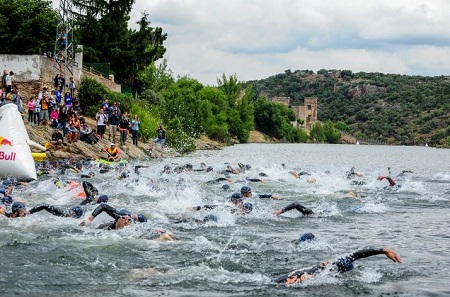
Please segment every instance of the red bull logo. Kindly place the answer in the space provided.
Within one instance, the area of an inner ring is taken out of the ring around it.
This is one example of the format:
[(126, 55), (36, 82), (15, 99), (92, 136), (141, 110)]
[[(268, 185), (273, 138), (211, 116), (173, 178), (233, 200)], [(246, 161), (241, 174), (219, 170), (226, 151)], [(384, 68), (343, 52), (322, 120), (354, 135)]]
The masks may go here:
[(16, 157), (16, 153), (15, 152), (7, 153), (6, 153), (2, 151), (0, 151), (0, 162), (1, 160), (10, 161), (15, 161)]
[(2, 136), (0, 136), (0, 146), (8, 145), (11, 146), (13, 145), (12, 141)]

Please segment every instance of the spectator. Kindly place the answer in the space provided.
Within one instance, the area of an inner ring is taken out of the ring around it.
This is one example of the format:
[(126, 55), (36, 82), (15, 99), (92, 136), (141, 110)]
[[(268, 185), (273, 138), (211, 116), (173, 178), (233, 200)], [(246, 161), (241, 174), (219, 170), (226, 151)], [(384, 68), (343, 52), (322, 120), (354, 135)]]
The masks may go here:
[(34, 101), (34, 97), (31, 97), (27, 105), (28, 113), (28, 122), (30, 126), (33, 126), (33, 116), (35, 105)]
[(73, 99), (70, 94), (69, 92), (66, 92), (64, 96), (64, 99), (66, 110), (68, 110), (72, 107), (73, 103)]
[(50, 114), (51, 125), (53, 128), (57, 128), (58, 126), (58, 119), (59, 117), (58, 108), (53, 108)]
[(102, 139), (106, 129), (107, 116), (104, 113), (104, 107), (100, 108), (96, 115), (97, 125), (97, 131), (100, 136)]
[(63, 135), (66, 136), (67, 134), (67, 125), (68, 115), (66, 110), (64, 109), (66, 108), (60, 108), (58, 116), (58, 129), (62, 129), (63, 131)]
[(34, 124), (39, 126), (40, 124), (40, 111), (41, 107), (40, 102), (38, 98), (38, 96), (36, 96), (34, 100), (34, 108), (33, 112), (34, 120)]
[(97, 137), (95, 134), (95, 132), (85, 123), (81, 125), (80, 132), (80, 140), (88, 143), (91, 144), (97, 143), (99, 139)]
[(6, 87), (5, 88), (5, 93), (7, 94), (11, 93), (13, 84), (12, 83), (12, 76), (15, 74), (11, 71), (10, 70), (9, 74), (6, 75), (5, 79), (5, 83)]
[(41, 108), (40, 113), (40, 118), (42, 122), (42, 125), (47, 125), (47, 121), (49, 120), (49, 114), (48, 107), (49, 105), (46, 94), (45, 96), (44, 94), (43, 97), (40, 101)]
[(154, 139), (155, 144), (156, 143), (160, 143), (161, 147), (163, 147), (165, 146), (166, 138), (166, 131), (162, 124), (160, 124), (158, 129), (156, 130), (157, 134), (157, 138)]
[(64, 145), (63, 140), (63, 136), (59, 130), (57, 129), (56, 128), (52, 134), (51, 139), (51, 143), (54, 148), (58, 149), (62, 149), (63, 145)]
[(73, 77), (70, 77), (69, 80), (68, 89), (69, 87), (70, 95), (73, 99), (75, 95), (75, 93), (76, 85), (74, 80)]
[(115, 136), (116, 134), (119, 122), (119, 117), (116, 110), (113, 109), (111, 114), (110, 114), (108, 118), (109, 128), (109, 140), (115, 142), (116, 142)]
[(138, 137), (139, 127), (140, 121), (138, 115), (135, 114), (133, 119), (131, 123), (131, 129), (133, 144), (137, 146), (138, 144)]
[(126, 144), (127, 136), (129, 132), (130, 128), (130, 121), (127, 112), (125, 112), (122, 116), (120, 121), (119, 123), (120, 139), (121, 145), (123, 145), (124, 146)]
[(75, 127), (73, 122), (72, 121), (69, 125), (67, 137), (68, 143), (70, 143), (77, 142), (78, 138), (79, 130)]

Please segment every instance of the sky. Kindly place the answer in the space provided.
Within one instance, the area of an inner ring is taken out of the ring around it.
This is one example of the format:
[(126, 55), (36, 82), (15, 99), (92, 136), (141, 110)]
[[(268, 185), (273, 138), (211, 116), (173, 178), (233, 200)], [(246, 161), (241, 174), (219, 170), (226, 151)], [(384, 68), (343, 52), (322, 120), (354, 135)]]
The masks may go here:
[(140, 19), (142, 12), (147, 11), (152, 27), (161, 27), (168, 37), (164, 44), (167, 50), (165, 56), (168, 66), (176, 76), (189, 76), (206, 85), (217, 85), (217, 78), (236, 74), (239, 81), (257, 80), (290, 70), (344, 69), (354, 71), (375, 72), (430, 76), (450, 75), (450, 0), (275, 0), (136, 0), (131, 15), (130, 26), (137, 29), (135, 22)]

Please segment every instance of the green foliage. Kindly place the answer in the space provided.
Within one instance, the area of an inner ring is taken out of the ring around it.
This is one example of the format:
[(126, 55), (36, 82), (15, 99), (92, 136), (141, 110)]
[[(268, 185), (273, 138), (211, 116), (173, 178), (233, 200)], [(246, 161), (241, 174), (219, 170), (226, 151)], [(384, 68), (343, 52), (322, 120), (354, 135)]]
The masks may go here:
[(93, 117), (98, 110), (103, 99), (108, 93), (105, 87), (94, 79), (90, 78), (83, 78), (80, 86), (78, 92), (78, 96), (82, 110), (84, 110), (87, 115)]
[(51, 1), (39, 0), (0, 0), (0, 52), (4, 54), (37, 54), (41, 55), (45, 53), (53, 53), (56, 36), (55, 32), (58, 19), (58, 15), (52, 8)]
[(268, 101), (262, 97), (255, 102), (255, 109), (254, 116), (256, 129), (272, 137), (279, 139), (283, 139), (289, 142), (300, 142), (304, 140), (304, 134), (296, 128), (292, 126), (290, 119), (293, 114), (293, 110), (280, 104)]
[(325, 141), (328, 143), (336, 144), (341, 142), (341, 134), (336, 130), (334, 125), (331, 121), (327, 121), (323, 126), (324, 135), (325, 137)]
[(166, 128), (167, 128), (166, 140), (168, 145), (174, 148), (179, 152), (183, 154), (191, 152), (195, 150), (194, 138), (185, 133), (183, 129), (182, 123), (178, 117), (175, 117), (169, 121)]
[(139, 92), (144, 89), (146, 83), (144, 77), (140, 74), (148, 67), (157, 60), (162, 58), (166, 50), (163, 44), (167, 38), (167, 34), (163, 33), (161, 28), (151, 28), (148, 19), (148, 14), (144, 11), (141, 18), (137, 23), (139, 26), (139, 31), (128, 29), (129, 14), (135, 1), (131, 0), (103, 1), (104, 0), (74, 0), (74, 7), (78, 8), (82, 13), (77, 15), (76, 24), (75, 38), (79, 44), (85, 45), (84, 50), (84, 62), (95, 63), (106, 62), (111, 64), (111, 69), (114, 74), (117, 81), (124, 84), (130, 85)]
[[(302, 105), (305, 97), (318, 96), (318, 119), (323, 122), (330, 121), (337, 123), (335, 127), (355, 135), (363, 135), (369, 139), (396, 144), (406, 144), (408, 139), (430, 139), (429, 145), (442, 143), (446, 141), (438, 131), (448, 128), (450, 115), (450, 82), (447, 77), (429, 77), (374, 73), (353, 73), (348, 70), (328, 70), (320, 69), (317, 75), (312, 75), (307, 71), (297, 70), (278, 74), (263, 80), (246, 82), (255, 90), (257, 96), (263, 94), (268, 97), (281, 96), (291, 97), (291, 106)], [(408, 125), (408, 131), (403, 130)]]
[(317, 123), (313, 125), (310, 131), (310, 137), (313, 142), (318, 143), (322, 143), (326, 140), (324, 128), (321, 123)]

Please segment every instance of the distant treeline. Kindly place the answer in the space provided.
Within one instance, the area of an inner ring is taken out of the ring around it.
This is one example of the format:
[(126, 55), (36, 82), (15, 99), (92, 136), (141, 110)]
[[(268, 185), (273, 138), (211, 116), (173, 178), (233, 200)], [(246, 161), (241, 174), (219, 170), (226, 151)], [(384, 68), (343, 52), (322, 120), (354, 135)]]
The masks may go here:
[(262, 80), (248, 82), (247, 86), (252, 86), (257, 97), (263, 95), (269, 98), (277, 96), (291, 97), (291, 105), (302, 105), (305, 97), (318, 96), (318, 120), (323, 121), (342, 122), (347, 125), (346, 131), (356, 136), (392, 144), (411, 145), (417, 145), (450, 146), (450, 78), (442, 76), (436, 77), (413, 76), (377, 73), (353, 72), (349, 70), (326, 70), (322, 69), (316, 73), (310, 70), (289, 70)]

